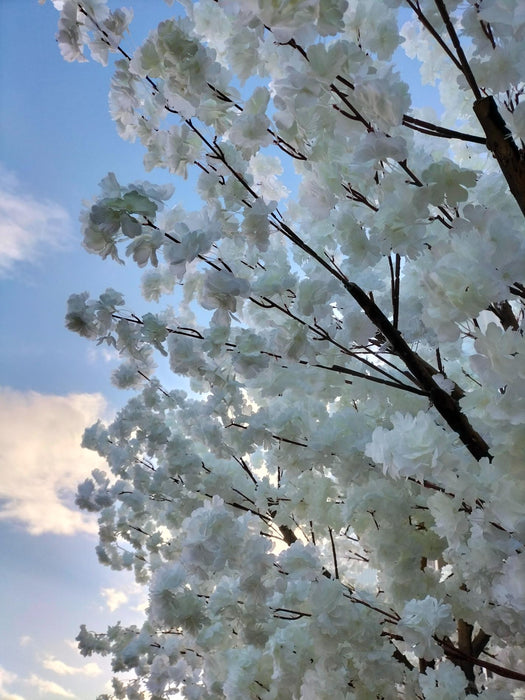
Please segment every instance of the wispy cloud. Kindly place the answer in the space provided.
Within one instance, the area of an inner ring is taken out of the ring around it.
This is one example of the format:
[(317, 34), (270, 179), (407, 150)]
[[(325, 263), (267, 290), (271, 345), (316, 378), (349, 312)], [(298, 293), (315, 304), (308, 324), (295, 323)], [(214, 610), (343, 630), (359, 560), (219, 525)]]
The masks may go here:
[(57, 683), (41, 678), (35, 674), (32, 674), (28, 681), (28, 683), (36, 688), (41, 696), (48, 697), (50, 695), (54, 695), (67, 698), (75, 698), (74, 694)]
[[(62, 9), (64, 4), (64, 0), (52, 0), (52, 3), (57, 10), (61, 10)], [(39, 4), (45, 4), (46, 0), (39, 0)]]
[(1, 700), (26, 700), (21, 696), (14, 693), (10, 693), (6, 688), (13, 683), (18, 680), (18, 676), (4, 668), (5, 667), (0, 666), (0, 694)]
[[(31, 674), (29, 678), (24, 678), (17, 675), (0, 666), (0, 700), (26, 700), (23, 696), (9, 691), (7, 687), (14, 684), (36, 688), (39, 697), (47, 698), (57, 696), (67, 698), (76, 698), (75, 694), (54, 681), (43, 678), (36, 674)], [(95, 677), (104, 672), (96, 662), (90, 662), (81, 667), (73, 667), (52, 656), (48, 655), (41, 664), (47, 670), (62, 676), (74, 676)], [(33, 690), (30, 697), (35, 697)]]
[(108, 609), (112, 612), (128, 602), (129, 598), (123, 591), (112, 588), (103, 588), (101, 592), (105, 600)]
[(5, 667), (0, 666), (0, 693), (3, 699), (4, 694), (7, 694), (6, 686), (14, 682), (17, 678), (16, 674), (13, 673), (4, 668)]
[(141, 619), (149, 603), (148, 597), (143, 586), (139, 585), (135, 581), (128, 579), (128, 582), (121, 582), (118, 588), (105, 587), (100, 589), (100, 594), (104, 601), (105, 605), (110, 612), (113, 612), (119, 608), (126, 606), (126, 613), (139, 613), (139, 618), (137, 618), (137, 625)]
[(52, 250), (65, 249), (72, 240), (72, 224), (69, 214), (62, 206), (52, 201), (36, 198), (24, 188), (13, 173), (7, 170), (0, 163), (0, 277), (8, 276), (16, 265), (22, 262), (34, 263)]
[(99, 675), (103, 672), (99, 665), (94, 662), (90, 662), (81, 667), (75, 667), (67, 664), (53, 656), (46, 656), (42, 662), (44, 668), (62, 676), (81, 676), (94, 677)]
[(111, 347), (100, 345), (94, 345), (88, 347), (87, 354), (87, 360), (92, 365), (100, 365), (102, 362), (107, 364), (112, 363), (116, 363), (120, 357), (118, 351)]
[(34, 392), (23, 392), (5, 388), (0, 388), (0, 486), (0, 520), (10, 519), (19, 522), (32, 534), (52, 533), (70, 535), (80, 532), (97, 532), (95, 518), (79, 511), (73, 503), (77, 484), (88, 476), (94, 468), (104, 468), (104, 462), (94, 453), (80, 447), (84, 429), (95, 422), (106, 410), (105, 399), (99, 394), (72, 394), (65, 396), (47, 395)]
[(7, 685), (13, 682), (17, 678), (16, 674), (15, 674), (0, 666), (0, 689), (3, 693), (4, 689), (4, 685)]

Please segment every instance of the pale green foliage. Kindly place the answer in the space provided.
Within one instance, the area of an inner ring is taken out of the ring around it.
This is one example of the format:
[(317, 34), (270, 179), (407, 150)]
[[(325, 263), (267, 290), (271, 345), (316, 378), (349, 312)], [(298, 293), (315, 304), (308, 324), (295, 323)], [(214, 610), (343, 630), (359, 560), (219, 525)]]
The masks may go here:
[[(139, 317), (125, 310), (123, 297), (109, 289), (95, 302), (85, 292), (70, 298), (66, 325), (82, 335), (114, 346), (123, 359), (112, 380), (137, 392), (108, 427), (99, 423), (87, 430), (83, 443), (107, 459), (110, 475), (96, 473), (79, 487), (78, 505), (100, 514), (99, 560), (115, 568), (130, 568), (150, 592), (143, 629), (110, 627), (106, 636), (80, 631), (82, 653), (111, 653), (115, 672), (133, 669), (137, 681), (114, 684), (115, 698), (176, 697), (278, 700), (401, 698), (453, 700), (469, 690), (488, 700), (523, 697), (525, 488), (525, 376), (523, 326), (524, 220), (488, 148), (472, 108), (472, 83), (451, 42), (456, 31), (480, 89), (494, 96), (516, 139), (524, 136), (523, 83), (525, 13), (519, 0), (470, 2), (351, 0), (185, 0), (186, 18), (166, 19), (132, 56), (117, 60), (110, 98), (112, 115), (122, 136), (145, 145), (145, 166), (184, 177), (196, 167), (202, 210), (188, 213), (169, 199), (173, 190), (142, 183), (122, 186), (112, 174), (102, 181), (100, 195), (82, 217), (86, 250), (121, 262), (127, 256), (142, 268), (145, 300), (166, 301), (166, 309)], [(65, 0), (58, 39), (66, 60), (82, 60), (86, 44), (103, 64), (121, 36), (131, 13), (109, 14), (104, 3)], [(391, 57), (398, 46), (422, 61), (422, 81), (437, 81), (444, 112), (436, 128), (410, 106), (410, 90)], [(164, 355), (173, 373), (186, 379), (187, 393), (154, 377), (154, 361)], [(398, 32), (399, 7), (411, 16)]]

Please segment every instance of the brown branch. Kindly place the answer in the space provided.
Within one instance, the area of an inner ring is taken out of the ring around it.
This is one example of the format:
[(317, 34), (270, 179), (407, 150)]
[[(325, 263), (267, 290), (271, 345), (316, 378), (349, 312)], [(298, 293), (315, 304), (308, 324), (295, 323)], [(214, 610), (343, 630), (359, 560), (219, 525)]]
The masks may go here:
[(431, 23), (427, 18), (422, 11), (418, 0), (407, 0), (407, 3), (416, 14), (417, 18), (432, 35), (435, 39), (459, 70), (462, 72), (462, 66), (454, 54)]
[(409, 346), (399, 331), (392, 324), (379, 308), (358, 285), (344, 278), (340, 280), (348, 292), (356, 301), (363, 310), (369, 319), (390, 343), (395, 353), (405, 364), (407, 368), (418, 381), (420, 387), (428, 393), (431, 400), (437, 410), (452, 430), (457, 433), (463, 443), (474, 457), (478, 461), (484, 457), (492, 459), (488, 445), (471, 425), (455, 399), (436, 384), (426, 362), (421, 359)]
[(400, 279), (400, 263), (401, 259), (399, 254), (395, 254), (395, 271), (394, 269), (394, 265), (390, 254), (388, 259), (391, 277), (391, 292), (393, 315), (393, 324), (394, 328), (398, 329), (399, 309), (399, 301)]
[[(140, 370), (137, 370), (137, 373), (151, 384), (152, 379), (149, 377), (144, 373)], [(169, 398), (169, 393), (164, 390), (162, 386), (159, 385), (157, 388), (166, 398)]]
[[(283, 437), (278, 435), (273, 434), (270, 436), (278, 441), (293, 445), (303, 447), (308, 447), (307, 443), (299, 442), (299, 441)], [(232, 422), (224, 427), (228, 427), (227, 428), (231, 427), (235, 427), (240, 428), (246, 430), (249, 426), (234, 422)]]
[(419, 119), (410, 116), (405, 114), (402, 118), (402, 124), (414, 130), (430, 135), (441, 138), (455, 139), (486, 145), (486, 139), (483, 137), (462, 132), (450, 129)]
[(308, 157), (302, 153), (295, 148), (272, 130), (273, 129), (268, 128), (267, 131), (274, 139), (273, 143), (281, 149), (285, 153), (289, 156), (297, 160), (306, 161)]
[[(315, 260), (340, 282), (366, 314), (369, 319), (390, 343), (395, 353), (405, 364), (420, 386), (429, 396), (435, 407), (445, 420), (451, 429), (456, 432), (471, 454), (478, 460), (484, 457), (491, 458), (488, 446), (471, 425), (456, 401), (436, 384), (431, 373), (417, 354), (408, 345), (399, 331), (392, 324), (375, 303), (358, 285), (352, 282), (340, 271), (321, 256), (288, 226), (284, 221), (280, 221), (274, 212), (270, 218), (270, 224), (283, 233), (289, 240)], [(250, 186), (243, 176), (230, 165), (216, 139), (211, 143), (189, 119), (183, 120), (209, 149), (213, 157), (219, 160), (248, 192), (257, 200), (258, 196)], [(332, 84), (331, 88), (365, 125), (368, 130), (374, 129), (359, 113), (348, 100), (344, 93)], [(154, 89), (159, 92), (157, 86), (153, 83)], [(407, 0), (412, 7), (412, 0)]]
[(465, 77), (477, 101), (482, 98), (482, 96), (462, 47), (443, 0), (434, 0), (443, 20), (448, 33), (456, 51), (459, 61), (461, 71)]
[[(496, 43), (494, 35), (490, 23), (480, 19), (480, 25), (484, 34), (490, 42), (493, 49), (496, 49)], [(478, 11), (479, 13), (479, 8)]]
[(517, 282), (514, 282), (509, 288), (510, 292), (515, 295), (522, 298), (523, 299), (525, 299), (525, 285), (521, 283)]
[[(269, 127), (267, 131), (274, 139), (274, 144), (280, 148), (285, 153), (291, 157), (298, 160), (307, 160), (307, 156), (306, 156), (295, 148), (271, 129)], [(221, 101), (233, 105), (241, 114), (244, 110), (242, 106), (235, 102), (227, 95), (211, 83), (207, 82), (208, 86)]]
[(490, 639), (490, 636), (481, 629), (480, 629), (472, 641), (472, 655), (477, 658), (484, 650)]
[(392, 656), (397, 661), (405, 666), (410, 670), (412, 671), (414, 668), (413, 664), (408, 661), (407, 657), (403, 654), (401, 653), (399, 649), (395, 648), (395, 650)]
[[(339, 349), (343, 354), (351, 357), (378, 373), (386, 377), (388, 381), (393, 383), (388, 385), (422, 395), (427, 395), (419, 389), (409, 386), (398, 380), (390, 373), (372, 362), (353, 349), (347, 348), (337, 341), (323, 328), (316, 321), (313, 325), (308, 323), (292, 312), (288, 305), (281, 305), (267, 297), (262, 297), (262, 302), (250, 296), (249, 300), (264, 308), (275, 308), (307, 328), (317, 335), (317, 340), (326, 341)], [(378, 381), (367, 374), (346, 368), (342, 368), (338, 365), (327, 366), (320, 364), (311, 364), (311, 365), (348, 374), (373, 381)], [(382, 362), (415, 383), (415, 379), (384, 357), (380, 357)], [(366, 355), (374, 354), (379, 357), (377, 353), (373, 352), (370, 347), (364, 348)], [(278, 355), (272, 353), (265, 353), (277, 359), (285, 359)], [(310, 364), (300, 359), (299, 364)], [(232, 343), (230, 347), (235, 347)]]
[(392, 381), (370, 375), (335, 364), (331, 366), (316, 364), (313, 366), (345, 374), (370, 381), (406, 391), (422, 396), (429, 396), (428, 392), (425, 391), (400, 382)]
[[(422, 133), (442, 138), (455, 139), (477, 143), (485, 145), (487, 141), (483, 137), (466, 133), (440, 126), (424, 120), (419, 119), (403, 113), (402, 120), (402, 125)], [(330, 89), (338, 94), (348, 107), (352, 110), (353, 114), (346, 112), (335, 107), (339, 111), (346, 116), (352, 119), (360, 121), (368, 128), (369, 124), (348, 101), (348, 96), (341, 92), (338, 92), (333, 84)], [(341, 75), (337, 75), (336, 79), (352, 90), (355, 90), (355, 86)]]
[(501, 323), (504, 330), (511, 328), (515, 331), (519, 331), (519, 323), (512, 310), (510, 303), (506, 299), (502, 302), (494, 303), (488, 306), (488, 310), (495, 314)]
[(457, 630), (458, 648), (463, 656), (456, 660), (457, 665), (461, 668), (468, 681), (467, 693), (478, 695), (475, 682), (474, 663), (470, 660), (473, 658), (472, 647), (472, 638), (473, 626), (461, 619), (457, 623)]
[(501, 666), (494, 663), (485, 661), (466, 654), (457, 648), (448, 640), (436, 640), (443, 649), (446, 656), (452, 660), (457, 659), (455, 660), (461, 659), (470, 661), (475, 665), (483, 668), (499, 676), (522, 682), (525, 682), (525, 674)]
[(333, 534), (333, 530), (329, 526), (328, 530), (331, 543), (332, 554), (334, 565), (334, 575), (335, 579), (339, 579), (339, 575), (337, 557), (336, 549)]
[[(349, 100), (347, 95), (338, 88), (332, 83), (330, 86), (331, 90), (336, 94), (351, 111), (351, 116), (347, 112), (345, 115), (360, 122), (364, 125), (368, 132), (373, 132), (374, 130), (370, 122), (368, 122), (354, 106)], [(339, 111), (343, 111), (336, 105), (333, 105), (334, 108)]]
[(353, 602), (364, 606), (384, 616), (386, 619), (385, 621), (393, 624), (397, 624), (401, 618), (394, 610), (387, 611), (371, 604), (366, 601), (356, 597), (351, 591), (350, 594), (342, 594)]
[(284, 542), (289, 546), (297, 541), (297, 537), (291, 528), (286, 525), (279, 525), (279, 529), (283, 537)]
[(276, 608), (272, 609), (274, 617), (279, 619), (288, 620), (297, 620), (303, 617), (311, 617), (312, 615), (306, 612), (296, 611), (285, 608)]
[(497, 161), (513, 196), (525, 217), (525, 149), (519, 149), (513, 139), (512, 135), (500, 113), (493, 96), (477, 98), (473, 107), (476, 115), (487, 137), (487, 146)]
[(379, 208), (368, 200), (364, 194), (352, 187), (351, 183), (344, 184), (343, 182), (342, 186), (344, 190), (348, 192), (348, 196), (347, 197), (353, 201), (364, 204), (375, 212), (379, 212)]
[[(412, 170), (408, 167), (406, 159), (402, 161), (398, 161), (398, 163), (411, 179), (410, 183), (418, 187), (424, 187), (424, 183), (414, 174)], [(443, 205), (438, 205), (438, 209), (448, 221), (454, 221), (452, 216)], [(441, 222), (444, 225), (449, 229), (452, 227), (440, 217), (437, 217)]]
[(408, 4), (412, 7), (420, 20), (429, 31), (465, 77), (475, 97), (473, 108), (478, 120), (486, 135), (486, 145), (497, 160), (511, 192), (525, 217), (525, 150), (518, 148), (513, 139), (512, 135), (498, 109), (495, 101), (492, 96), (483, 97), (464, 52), (443, 0), (434, 0), (444, 22), (447, 31), (457, 53), (457, 60), (437, 32), (423, 14), (417, 0), (407, 0)]
[(246, 462), (243, 458), (239, 458), (234, 455), (233, 457), (238, 464), (240, 465), (244, 472), (248, 475), (252, 482), (257, 486), (258, 482), (253, 473)]

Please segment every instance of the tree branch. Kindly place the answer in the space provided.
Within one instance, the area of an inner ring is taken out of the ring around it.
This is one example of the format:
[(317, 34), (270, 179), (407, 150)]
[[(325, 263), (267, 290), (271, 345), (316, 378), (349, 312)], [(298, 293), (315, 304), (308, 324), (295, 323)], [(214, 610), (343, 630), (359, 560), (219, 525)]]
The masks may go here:
[(430, 400), (452, 430), (456, 432), (476, 460), (484, 458), (492, 459), (488, 445), (472, 426), (454, 398), (438, 386), (434, 380), (432, 372), (428, 368), (428, 363), (424, 362), (408, 345), (401, 334), (363, 290), (356, 284), (351, 282), (345, 278), (340, 278), (342, 283), (348, 292), (356, 301), (363, 310), (369, 319), (390, 343), (396, 355), (402, 359), (407, 368), (418, 381), (421, 388), (428, 392)]
[(336, 549), (333, 534), (333, 530), (329, 526), (328, 530), (331, 543), (332, 554), (333, 558), (334, 566), (334, 571), (335, 579), (339, 579), (339, 575), (337, 557)]
[(450, 38), (456, 51), (459, 61), (459, 67), (466, 79), (476, 99), (477, 100), (481, 99), (482, 96), (462, 47), (443, 0), (435, 0), (435, 3), (441, 15)]
[(423, 13), (419, 4), (418, 0), (407, 0), (407, 3), (415, 13), (418, 19), (423, 25), (432, 35), (459, 70), (462, 71), (462, 66), (454, 54), (431, 23)]
[(477, 98), (473, 107), (476, 115), (486, 135), (487, 146), (497, 160), (501, 170), (518, 205), (525, 217), (525, 149), (519, 149), (513, 140), (512, 135), (498, 109), (493, 96)]
[(403, 125), (420, 132), (437, 137), (451, 139), (455, 139), (486, 145), (486, 138), (479, 136), (465, 133), (450, 129), (419, 119), (417, 119), (408, 115), (403, 115), (402, 120)]
[[(512, 135), (498, 109), (494, 97), (490, 96), (483, 97), (462, 47), (443, 0), (434, 0), (444, 22), (449, 36), (457, 53), (457, 60), (438, 33), (423, 14), (417, 1), (407, 0), (408, 4), (416, 13), (419, 19), (436, 40), (465, 77), (475, 97), (473, 109), (486, 136), (485, 143), (496, 159), (507, 182), (510, 190), (525, 217), (525, 149), (519, 149), (513, 140)], [(476, 142), (481, 142), (476, 136)]]
[(458, 659), (468, 660), (474, 665), (481, 667), (499, 676), (522, 682), (525, 682), (525, 674), (501, 666), (491, 662), (483, 661), (470, 655), (466, 654), (456, 647), (448, 640), (437, 640), (440, 645), (443, 649), (446, 656), (452, 660)]

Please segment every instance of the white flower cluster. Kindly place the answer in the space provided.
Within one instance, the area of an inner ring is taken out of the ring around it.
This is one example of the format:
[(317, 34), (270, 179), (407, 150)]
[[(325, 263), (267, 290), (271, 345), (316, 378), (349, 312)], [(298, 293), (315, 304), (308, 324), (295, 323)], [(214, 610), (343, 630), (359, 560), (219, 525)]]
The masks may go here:
[[(107, 459), (108, 475), (97, 471), (78, 488), (78, 506), (99, 513), (99, 560), (110, 567), (131, 569), (150, 593), (143, 627), (111, 626), (105, 635), (81, 629), (78, 639), (83, 654), (111, 654), (114, 672), (134, 671), (133, 681), (114, 680), (115, 698), (261, 699), (404, 698), (455, 700), (469, 692), (487, 700), (523, 697), (525, 624), (525, 492), (524, 201), (512, 178), (523, 184), (524, 95), (523, 3), (518, 0), (449, 1), (353, 0), (180, 0), (187, 16), (163, 21), (131, 57), (117, 60), (110, 97), (111, 113), (123, 137), (144, 143), (146, 169), (163, 168), (182, 178), (194, 167), (202, 209), (189, 212), (169, 201), (174, 190), (142, 182), (124, 186), (111, 174), (101, 182), (101, 193), (82, 216), (85, 249), (104, 258), (133, 261), (144, 270), (142, 289), (146, 301), (167, 302), (166, 309), (141, 315), (127, 310), (122, 295), (109, 288), (97, 301), (86, 292), (70, 297), (65, 324), (82, 336), (111, 345), (123, 357), (112, 381), (136, 393), (108, 426), (98, 423), (86, 431), (83, 444)], [(85, 60), (85, 46), (103, 64), (121, 40), (132, 11), (109, 11), (104, 0), (64, 0), (57, 39), (66, 60)], [(421, 81), (437, 84), (442, 116), (411, 108), (410, 89), (400, 73), (402, 53), (421, 62)], [(473, 107), (489, 99), (495, 110), (486, 139)], [(174, 376), (172, 389), (154, 377), (155, 360), (164, 358)]]

